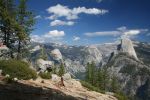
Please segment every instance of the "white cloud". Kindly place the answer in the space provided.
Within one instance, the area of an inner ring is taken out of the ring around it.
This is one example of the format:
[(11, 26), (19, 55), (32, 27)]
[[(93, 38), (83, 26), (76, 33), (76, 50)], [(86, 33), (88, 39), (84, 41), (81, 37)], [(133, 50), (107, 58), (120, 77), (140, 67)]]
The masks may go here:
[(124, 26), (120, 27), (116, 29), (120, 31), (125, 31), (127, 28)]
[(63, 21), (59, 20), (55, 20), (51, 22), (50, 25), (52, 26), (56, 26), (65, 25), (70, 26), (74, 25), (74, 22), (72, 21)]
[(33, 18), (37, 19), (41, 19), (42, 18), (41, 15), (38, 15)]
[(80, 40), (80, 37), (74, 36), (73, 39), (73, 41), (77, 41)]
[(83, 34), (89, 37), (104, 36), (113, 36), (116, 37), (114, 36), (125, 37), (130, 37), (128, 38), (135, 36), (139, 34), (144, 33), (148, 31), (148, 29), (128, 29), (124, 26), (122, 27), (117, 28), (115, 31), (106, 31), (94, 32), (90, 32)]
[(62, 40), (63, 36), (65, 36), (65, 32), (64, 31), (52, 30), (54, 31), (49, 31), (49, 32), (43, 35), (31, 35), (31, 41), (41, 43), (50, 42), (54, 41), (52, 42), (56, 41), (59, 42), (57, 41)]
[(103, 31), (99, 32), (93, 32), (85, 33), (86, 36), (90, 37), (103, 36), (115, 36), (120, 34), (120, 32), (118, 31)]
[(65, 35), (64, 31), (52, 30), (54, 31), (50, 31), (44, 35), (45, 38), (49, 38), (62, 37)]
[(49, 7), (47, 10), (49, 14), (53, 14), (47, 18), (52, 20), (55, 19), (56, 19), (60, 17), (64, 17), (68, 20), (77, 19), (79, 14), (83, 13), (86, 14), (91, 14), (98, 15), (98, 14), (102, 15), (108, 12), (108, 10), (102, 9), (92, 8), (80, 7), (76, 7), (72, 9), (68, 8), (68, 6), (65, 6), (58, 4), (55, 6)]
[(125, 32), (124, 31), (124, 35), (136, 35), (140, 33), (142, 31), (138, 30), (129, 30)]
[(44, 43), (44, 41), (45, 43), (44, 38), (40, 37), (42, 36), (36, 35), (31, 35), (31, 41), (40, 43)]

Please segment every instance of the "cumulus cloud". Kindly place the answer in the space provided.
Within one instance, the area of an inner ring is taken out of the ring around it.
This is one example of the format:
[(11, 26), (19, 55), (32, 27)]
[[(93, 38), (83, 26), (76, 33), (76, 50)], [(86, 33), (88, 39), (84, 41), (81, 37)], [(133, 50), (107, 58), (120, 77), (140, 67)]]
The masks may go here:
[(80, 37), (74, 36), (73, 39), (73, 41), (77, 41), (80, 40)]
[(33, 18), (37, 19), (41, 19), (42, 18), (41, 15), (38, 15)]
[(117, 30), (122, 31), (124, 31), (128, 29), (124, 26), (120, 26), (122, 27), (117, 28)]
[(126, 37), (131, 38), (129, 37), (135, 36), (141, 33), (147, 32), (149, 30), (147, 29), (128, 29), (124, 26), (122, 27), (117, 28), (115, 31), (106, 31), (94, 32), (90, 32), (83, 34), (89, 37), (104, 36), (113, 36)]
[(68, 6), (65, 6), (58, 4), (55, 6), (49, 7), (47, 10), (49, 14), (50, 14), (52, 15), (47, 18), (53, 20), (59, 18), (60, 17), (64, 17), (68, 20), (70, 20), (77, 19), (79, 14), (83, 13), (84, 14), (90, 14), (99, 15), (97, 14), (102, 15), (108, 12), (108, 10), (102, 9), (92, 8), (80, 7), (76, 7), (72, 9), (68, 8)]
[(59, 20), (55, 20), (51, 22), (50, 25), (52, 26), (56, 26), (65, 25), (70, 26), (74, 25), (74, 22), (72, 21), (63, 21)]
[(59, 37), (63, 37), (65, 35), (64, 31), (52, 30), (54, 31), (50, 31), (43, 36), (46, 38), (50, 38)]
[(129, 30), (126, 32), (124, 32), (124, 35), (136, 35), (140, 33), (142, 31), (140, 30)]
[(64, 35), (65, 37), (65, 32), (64, 31), (52, 30), (54, 31), (49, 31), (49, 32), (43, 35), (31, 35), (31, 41), (36, 42), (42, 43), (47, 42), (54, 41), (58, 41), (62, 39), (63, 37)]

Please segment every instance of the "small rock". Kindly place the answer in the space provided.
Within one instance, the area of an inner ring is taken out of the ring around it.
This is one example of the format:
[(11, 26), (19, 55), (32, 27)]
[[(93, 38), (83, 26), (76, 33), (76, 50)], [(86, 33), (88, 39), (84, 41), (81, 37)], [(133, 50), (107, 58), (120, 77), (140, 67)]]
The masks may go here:
[(60, 77), (55, 74), (52, 74), (52, 81), (54, 82), (58, 82), (62, 79)]
[(11, 76), (8, 74), (6, 74), (5, 77), (9, 78)]
[(17, 81), (18, 81), (18, 78), (15, 78), (12, 80)]

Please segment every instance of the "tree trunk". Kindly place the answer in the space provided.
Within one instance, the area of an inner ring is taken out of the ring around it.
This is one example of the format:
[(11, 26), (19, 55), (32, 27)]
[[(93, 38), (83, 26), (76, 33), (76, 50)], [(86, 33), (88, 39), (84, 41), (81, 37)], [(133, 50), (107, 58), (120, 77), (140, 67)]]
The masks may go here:
[(61, 85), (64, 86), (65, 86), (64, 83), (63, 77), (61, 75)]
[(18, 60), (21, 59), (21, 40), (19, 38), (18, 49), (18, 53), (17, 58)]

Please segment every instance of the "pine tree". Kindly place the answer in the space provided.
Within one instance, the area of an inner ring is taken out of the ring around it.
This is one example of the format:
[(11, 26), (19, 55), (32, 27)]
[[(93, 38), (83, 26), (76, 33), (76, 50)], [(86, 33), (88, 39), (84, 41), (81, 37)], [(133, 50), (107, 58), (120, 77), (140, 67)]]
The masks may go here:
[(29, 36), (30, 34), (33, 29), (34, 21), (35, 23), (34, 17), (32, 13), (33, 12), (31, 12), (27, 10), (27, 5), (26, 7), (27, 0), (20, 0), (20, 3), (18, 7), (17, 17), (17, 21), (22, 28), (24, 29), (24, 33), (19, 33), (17, 34), (18, 38), (18, 51), (17, 49), (18, 53), (18, 57), (16, 58), (20, 59), (23, 51), (24, 51), (26, 46), (30, 39)]
[(111, 80), (111, 92), (118, 93), (119, 89), (119, 86), (117, 78), (114, 74)]
[(101, 68), (99, 68), (97, 73), (98, 75), (97, 84), (97, 88), (98, 86), (100, 90), (101, 90), (105, 89), (103, 87), (103, 81), (104, 77), (103, 79), (103, 73)]
[(58, 72), (59, 76), (61, 76), (62, 77), (65, 72), (64, 65), (62, 62), (59, 69), (59, 74)]
[(59, 73), (58, 73), (61, 78), (61, 85), (64, 86), (66, 86), (64, 84), (64, 80), (62, 76), (63, 76), (65, 72), (64, 65), (65, 64), (61, 63), (59, 71)]
[(2, 34), (1, 36), (2, 40), (7, 47), (11, 48), (12, 41), (13, 37), (12, 39), (14, 32), (14, 27), (12, 26), (15, 22), (15, 13), (16, 15), (15, 10), (16, 10), (14, 6), (14, 0), (0, 0), (0, 29)]
[(88, 61), (86, 69), (86, 74), (85, 78), (87, 78), (85, 80), (90, 83), (91, 81), (91, 65)]
[(106, 91), (108, 88), (109, 80), (110, 80), (108, 72), (106, 67), (102, 67), (104, 68), (100, 69), (99, 74), (99, 83), (100, 81), (99, 85), (100, 89)]
[(0, 30), (1, 32), (0, 37), (2, 41), (4, 44), (5, 45), (9, 48), (11, 52), (9, 53), (11, 53), (10, 57), (13, 58), (13, 53), (15, 50), (14, 45), (17, 41), (17, 33), (20, 32), (20, 33), (24, 31), (23, 30), (17, 22), (16, 19), (16, 8), (14, 4), (14, 0), (0, 0)]
[(95, 74), (96, 76), (96, 66), (94, 61), (92, 61), (91, 66), (91, 84), (94, 85), (95, 85), (96, 81)]
[[(19, 43), (18, 49), (19, 47), (18, 51), (20, 52), (21, 48), (21, 42), (24, 46), (25, 45), (27, 40), (29, 40), (29, 34), (32, 30), (32, 27), (34, 23), (33, 17), (31, 12), (28, 12), (22, 9), (26, 8), (26, 7), (22, 5), (25, 5), (26, 0), (21, 0), (21, 2), (19, 6), (18, 12), (17, 13), (17, 8), (14, 4), (14, 0), (0, 0), (0, 33), (1, 31), (0, 37), (3, 43), (10, 49), (11, 53), (11, 57), (13, 57), (12, 54), (16, 51), (14, 47), (14, 43), (15, 45), (18, 41), (19, 39), (19, 41), (18, 45)], [(25, 51), (24, 49), (22, 52)], [(22, 24), (20, 23), (21, 21), (22, 23)]]
[(90, 83), (90, 84), (95, 85), (97, 80), (96, 79), (96, 74), (97, 76), (96, 72), (97, 74), (96, 70), (96, 66), (94, 62), (95, 61), (92, 61), (91, 65), (88, 61), (86, 69), (86, 74), (85, 78), (87, 78), (85, 80)]

